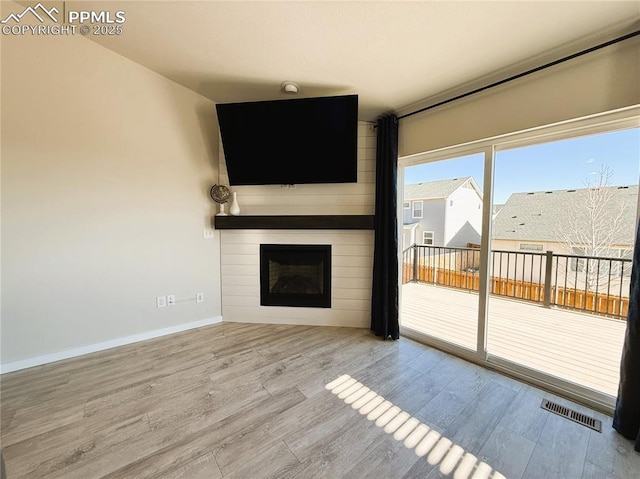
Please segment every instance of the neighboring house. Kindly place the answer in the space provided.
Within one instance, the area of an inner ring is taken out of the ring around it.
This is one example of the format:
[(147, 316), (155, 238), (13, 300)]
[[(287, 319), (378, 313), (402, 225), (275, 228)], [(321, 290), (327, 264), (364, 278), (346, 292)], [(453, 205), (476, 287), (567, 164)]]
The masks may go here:
[[(589, 188), (518, 193), (512, 194), (493, 219), (491, 250), (525, 253), (543, 253), (550, 250), (556, 254), (581, 255), (615, 258), (630, 258), (633, 245), (638, 197), (638, 185), (610, 186), (602, 189), (601, 200), (603, 206), (589, 209)], [(529, 255), (525, 261), (523, 255), (518, 258), (520, 266), (514, 265), (515, 255), (509, 255), (510, 271), (516, 269), (516, 278), (536, 282), (543, 273), (538, 256)], [(585, 259), (569, 258), (567, 262), (568, 271), (585, 271)], [(506, 254), (500, 262), (499, 253), (494, 253), (493, 274), (497, 274), (502, 263), (502, 273), (506, 273)], [(588, 236), (597, 238), (593, 243), (598, 246), (593, 248), (585, 241)], [(590, 216), (600, 218), (591, 221)]]
[(403, 222), (403, 250), (414, 244), (453, 247), (465, 247), (470, 243), (479, 244), (481, 236), (482, 214), (482, 192), (472, 177), (457, 178), (404, 185)]

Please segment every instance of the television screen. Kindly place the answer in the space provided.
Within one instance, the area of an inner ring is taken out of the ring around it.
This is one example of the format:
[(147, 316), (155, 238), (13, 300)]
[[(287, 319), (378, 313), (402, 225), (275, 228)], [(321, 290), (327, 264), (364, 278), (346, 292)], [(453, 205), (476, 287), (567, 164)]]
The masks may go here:
[(238, 103), (216, 104), (222, 143), (230, 185), (240, 185), (331, 183), (344, 183), (357, 182), (357, 141), (358, 95), (339, 96)]

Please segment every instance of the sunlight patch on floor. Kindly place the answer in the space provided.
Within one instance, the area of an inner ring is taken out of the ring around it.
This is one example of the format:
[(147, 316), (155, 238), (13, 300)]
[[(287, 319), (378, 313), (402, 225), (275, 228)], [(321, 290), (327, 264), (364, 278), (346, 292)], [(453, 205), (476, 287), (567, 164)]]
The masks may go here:
[(387, 400), (345, 373), (327, 384), (325, 388), (363, 415), (386, 433), (391, 435), (409, 449), (413, 449), (417, 456), (423, 458), (430, 464), (438, 467), (440, 472), (455, 479), (506, 479), (505, 476), (486, 463), (478, 460), (476, 456), (467, 452), (461, 447)]

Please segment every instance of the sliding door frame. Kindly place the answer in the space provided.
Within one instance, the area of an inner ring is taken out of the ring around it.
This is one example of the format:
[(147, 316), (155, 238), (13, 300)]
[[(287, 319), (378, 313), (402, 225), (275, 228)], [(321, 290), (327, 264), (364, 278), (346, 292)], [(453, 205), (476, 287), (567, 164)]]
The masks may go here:
[[(404, 168), (477, 154), (484, 154), (482, 234), (480, 254), (479, 298), (477, 320), (477, 343), (475, 352), (455, 344), (402, 326), (402, 273), (399, 277), (401, 334), (446, 352), (583, 404), (611, 415), (615, 407), (615, 398), (600, 392), (536, 370), (491, 354), (487, 350), (487, 332), (490, 277), (489, 262), (492, 238), (492, 204), (495, 157), (497, 152), (533, 145), (632, 128), (640, 126), (640, 105), (521, 131), (399, 158), (398, 179), (398, 217), (402, 219), (404, 191)], [(636, 212), (636, 226), (640, 216), (640, 194)], [(398, 252), (399, 268), (403, 268), (401, 247)], [(403, 234), (399, 225), (398, 235)]]

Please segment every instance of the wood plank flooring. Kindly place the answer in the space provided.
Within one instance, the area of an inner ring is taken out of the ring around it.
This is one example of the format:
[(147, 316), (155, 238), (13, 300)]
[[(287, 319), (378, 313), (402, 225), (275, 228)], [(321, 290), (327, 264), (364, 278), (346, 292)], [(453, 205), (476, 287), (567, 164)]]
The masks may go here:
[[(182, 478), (186, 479), (339, 478), (507, 478), (512, 479), (633, 478), (640, 469), (640, 454), (633, 452), (632, 444), (613, 431), (610, 418), (408, 339), (383, 341), (362, 329), (231, 323), (224, 323), (0, 376), (1, 445), (9, 479), (30, 478)], [(543, 396), (602, 419), (605, 431), (598, 433), (539, 408)]]

